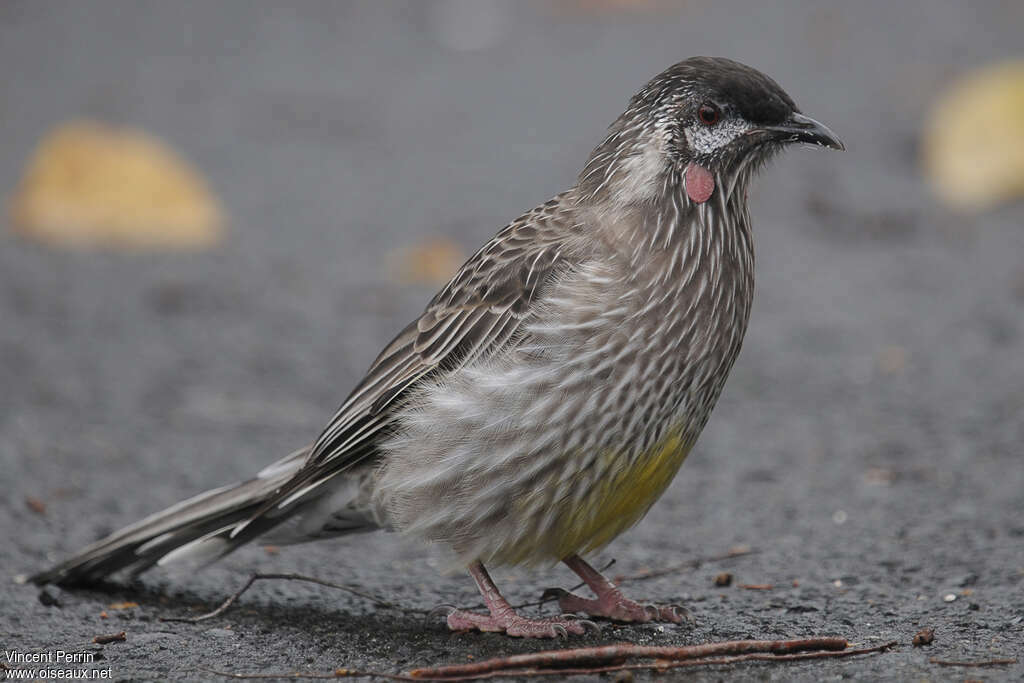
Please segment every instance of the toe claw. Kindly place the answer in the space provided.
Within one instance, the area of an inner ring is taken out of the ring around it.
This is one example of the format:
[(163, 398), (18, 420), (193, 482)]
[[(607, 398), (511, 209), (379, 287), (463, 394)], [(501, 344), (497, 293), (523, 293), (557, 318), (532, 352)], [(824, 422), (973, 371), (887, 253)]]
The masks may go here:
[(428, 612), (426, 616), (427, 619), (435, 618), (442, 615), (446, 617), (449, 616), (458, 609), (455, 605), (447, 604), (442, 604), (435, 607)]
[(569, 634), (566, 628), (560, 624), (552, 624), (551, 628), (556, 637), (567, 639)]
[(661, 610), (657, 605), (651, 604), (644, 604), (643, 607), (644, 611), (648, 618), (648, 620), (658, 620), (661, 615)]
[(596, 633), (600, 633), (601, 629), (599, 625), (593, 621), (584, 619), (581, 619), (576, 622), (586, 630), (591, 630)]
[(676, 604), (669, 605), (669, 607), (673, 620), (677, 623), (695, 623), (695, 619), (691, 613), (685, 608)]

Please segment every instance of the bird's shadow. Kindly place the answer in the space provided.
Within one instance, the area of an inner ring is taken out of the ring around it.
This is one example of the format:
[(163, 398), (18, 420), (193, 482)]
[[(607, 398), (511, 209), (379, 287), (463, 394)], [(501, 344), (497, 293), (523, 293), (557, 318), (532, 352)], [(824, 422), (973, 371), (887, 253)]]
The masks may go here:
[[(367, 599), (365, 610), (347, 609), (328, 599), (319, 599), (315, 593), (301, 597), (278, 598), (254, 595), (247, 601), (248, 589), (213, 598), (207, 593), (165, 583), (150, 583), (137, 578), (124, 582), (102, 579), (86, 583), (60, 587), (61, 591), (103, 603), (139, 603), (147, 613), (124, 618), (158, 622), (182, 635), (193, 629), (199, 636), (205, 629), (226, 627), (238, 631), (295, 631), (313, 637), (320, 635), (343, 639), (350, 643), (365, 637), (369, 633), (411, 646), (417, 644), (430, 650), (447, 650), (454, 645), (460, 653), (467, 648), (480, 651), (481, 655), (536, 651), (557, 645), (551, 641), (510, 638), (502, 634), (467, 632), (454, 634), (445, 626), (443, 610), (418, 607), (377, 606)], [(614, 642), (630, 637), (626, 632), (636, 627), (603, 622), (601, 631), (573, 637), (567, 644)], [(236, 598), (229, 607), (215, 616), (198, 620), (194, 619), (217, 610), (232, 596)], [(40, 601), (46, 604), (51, 599), (57, 607), (62, 597), (43, 599), (52, 589), (44, 587), (40, 589)], [(358, 597), (346, 596), (349, 600), (358, 601)]]

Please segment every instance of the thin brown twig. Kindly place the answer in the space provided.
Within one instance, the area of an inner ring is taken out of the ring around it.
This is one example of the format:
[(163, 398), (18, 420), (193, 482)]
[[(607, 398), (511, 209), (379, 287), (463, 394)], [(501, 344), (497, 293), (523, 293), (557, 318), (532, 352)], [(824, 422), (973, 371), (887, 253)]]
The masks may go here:
[[(417, 669), (404, 674), (397, 674), (341, 668), (329, 673), (243, 674), (204, 669), (217, 675), (235, 679), (326, 679), (350, 677), (373, 677), (402, 681), (463, 681), (518, 676), (522, 677), (588, 675), (629, 670), (664, 670), (681, 667), (722, 665), (747, 661), (778, 662), (847, 657), (882, 652), (898, 644), (894, 641), (868, 648), (846, 649), (847, 642), (840, 638), (813, 638), (787, 641), (731, 641), (684, 647), (652, 647), (627, 644), (568, 650), (556, 650), (498, 658), (476, 663)], [(630, 657), (654, 658), (649, 662), (627, 662)], [(589, 663), (595, 666), (574, 666)]]
[(349, 586), (312, 577), (293, 573), (257, 573), (252, 575), (244, 585), (220, 604), (217, 608), (207, 613), (193, 617), (160, 617), (160, 621), (169, 622), (196, 623), (219, 616), (232, 606), (240, 596), (244, 593), (258, 580), (286, 580), (307, 582), (331, 588), (339, 589), (369, 600), (380, 607), (426, 613), (426, 610), (406, 609), (372, 594), (362, 592)]
[(242, 680), (257, 679), (290, 680), (351, 678), (360, 677), (372, 677), (403, 681), (410, 681), (419, 680), (402, 674), (390, 674), (382, 672), (375, 672), (341, 668), (329, 673), (318, 673), (314, 672), (302, 673), (298, 672), (288, 673), (239, 673), (227, 672), (205, 667), (197, 667), (203, 670), (213, 674), (229, 678)]
[(563, 668), (567, 666), (584, 664), (589, 665), (618, 664), (629, 659), (648, 658), (673, 661), (725, 655), (747, 654), (753, 652), (779, 654), (810, 650), (844, 650), (848, 644), (844, 638), (813, 638), (786, 641), (745, 640), (741, 641), (729, 641), (689, 646), (644, 646), (628, 643), (527, 653), (489, 659), (484, 661), (433, 668), (411, 670), (410, 675), (421, 677), (461, 676), (509, 669), (542, 668)]
[(944, 666), (973, 667), (982, 667), (1008, 665), (1017, 663), (1019, 659), (1013, 658), (1007, 658), (986, 660), (974, 661), (967, 661), (945, 660), (930, 657), (929, 662), (937, 665)]
[(644, 581), (685, 570), (695, 570), (707, 563), (725, 561), (758, 553), (758, 550), (744, 546), (732, 549), (724, 554), (695, 559), (660, 569), (641, 571), (635, 574), (616, 577), (615, 583), (619, 584), (636, 581)]
[(839, 658), (870, 654), (884, 651), (896, 645), (896, 640), (882, 645), (854, 650), (812, 652), (776, 655), (761, 653), (753, 653), (731, 656), (706, 657), (676, 661), (663, 660), (592, 667), (540, 669), (536, 668), (500, 670), (478, 675), (455, 677), (429, 678), (417, 677), (413, 680), (455, 681), (478, 680), (503, 677), (526, 676), (553, 676), (588, 675), (633, 670), (648, 670), (663, 671), (674, 668), (704, 666), (715, 666), (749, 661), (774, 662), (795, 661), (828, 658)]

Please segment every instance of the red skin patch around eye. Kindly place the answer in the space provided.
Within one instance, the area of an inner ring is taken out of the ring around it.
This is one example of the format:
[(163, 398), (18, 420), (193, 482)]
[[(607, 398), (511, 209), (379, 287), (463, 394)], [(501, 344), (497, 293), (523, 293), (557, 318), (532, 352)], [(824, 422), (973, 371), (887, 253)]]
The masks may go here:
[(685, 168), (684, 181), (685, 189), (688, 196), (691, 200), (697, 203), (704, 203), (709, 199), (714, 190), (715, 184), (713, 175), (705, 168), (695, 163), (691, 163)]

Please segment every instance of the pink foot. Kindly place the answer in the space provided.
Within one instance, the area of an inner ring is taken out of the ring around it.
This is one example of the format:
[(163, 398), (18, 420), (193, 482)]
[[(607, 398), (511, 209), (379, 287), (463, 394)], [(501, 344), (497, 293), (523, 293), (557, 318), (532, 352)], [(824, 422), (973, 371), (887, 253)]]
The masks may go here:
[(569, 633), (581, 635), (589, 628), (598, 629), (592, 622), (564, 617), (558, 617), (531, 619), (512, 612), (508, 614), (486, 615), (457, 609), (447, 615), (447, 626), (454, 631), (478, 630), (484, 632), (503, 632), (512, 637), (543, 638), (568, 637)]
[(693, 620), (687, 610), (677, 605), (665, 605), (641, 604), (625, 597), (620, 589), (577, 555), (564, 559), (565, 564), (582, 578), (586, 584), (596, 595), (596, 599), (587, 599), (558, 588), (545, 590), (545, 597), (557, 597), (561, 611), (569, 613), (583, 613), (595, 617), (601, 617), (623, 622), (645, 623), (652, 621), (665, 621), (675, 623), (692, 622)]
[(567, 637), (569, 633), (582, 634), (589, 628), (599, 630), (595, 623), (568, 616), (532, 619), (519, 615), (500, 593), (481, 562), (477, 561), (470, 564), (468, 570), (475, 580), (490, 614), (482, 614), (456, 609), (449, 612), (447, 616), (447, 626), (454, 631), (478, 630), (484, 632), (502, 632), (514, 637), (544, 638)]
[(641, 604), (626, 597), (619, 591), (607, 592), (596, 599), (587, 599), (559, 588), (553, 588), (546, 590), (542, 599), (557, 597), (560, 609), (567, 613), (582, 613), (594, 617), (629, 623), (646, 623), (652, 621), (682, 623), (691, 619), (687, 611), (679, 605)]

